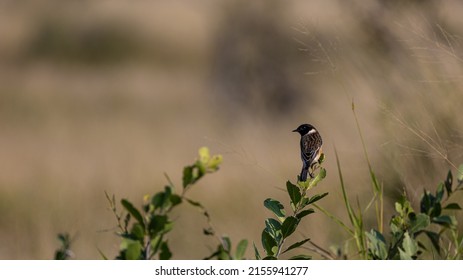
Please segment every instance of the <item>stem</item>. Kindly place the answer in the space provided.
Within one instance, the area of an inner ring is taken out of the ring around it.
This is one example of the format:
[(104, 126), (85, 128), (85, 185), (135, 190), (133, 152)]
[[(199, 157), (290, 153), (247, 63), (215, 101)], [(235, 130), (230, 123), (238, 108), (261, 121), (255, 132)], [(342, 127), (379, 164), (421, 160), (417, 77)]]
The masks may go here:
[(324, 249), (315, 243), (310, 240), (307, 242), (310, 243), (313, 247), (311, 248), (307, 247), (303, 247), (301, 248), (305, 248), (318, 254), (324, 258), (326, 259), (333, 260), (337, 258), (334, 256), (328, 251)]
[(150, 260), (151, 258), (150, 254), (151, 246), (151, 242), (150, 238), (146, 238), (148, 239), (145, 246), (145, 260)]
[(114, 215), (116, 219), (118, 226), (118, 227), (122, 232), (126, 232), (126, 228), (125, 230), (123, 226), (122, 227), (121, 220), (122, 219), (121, 215), (117, 213), (116, 205), (115, 200), (115, 195), (111, 196), (113, 197), (111, 199), (109, 195), (106, 191), (104, 191), (106, 198), (108, 201), (110, 205), (110, 208)]
[(284, 238), (279, 245), (278, 250), (275, 257), (278, 259), (279, 256), (283, 247), (284, 241), (285, 243), (286, 238)]
[(362, 254), (363, 259), (366, 259), (366, 252), (367, 252), (365, 244), (366, 243), (365, 236), (365, 232), (363, 226), (363, 218), (358, 197), (357, 198), (357, 205), (359, 213), (359, 217), (356, 220), (355, 228), (357, 245), (361, 254)]
[(390, 260), (391, 260), (393, 256), (397, 255), (398, 247), (401, 244), (404, 237), (405, 232), (407, 232), (407, 230), (402, 231), (402, 232), (397, 240), (397, 242), (392, 246), (390, 248), (388, 252), (387, 259)]
[(332, 214), (322, 207), (315, 203), (314, 202), (314, 207), (321, 211), (323, 213), (338, 224), (339, 225), (351, 235), (353, 236), (355, 232), (346, 225), (338, 218)]
[(354, 225), (354, 220), (355, 214), (354, 214), (349, 202), (345, 188), (342, 172), (341, 168), (338, 154), (336, 148), (334, 148), (336, 159), (337, 166), (338, 168), (338, 172), (340, 180), (341, 188), (345, 206), (348, 213), (348, 215), (352, 225)]
[(352, 100), (352, 110), (362, 145), (364, 156), (366, 160), (370, 175), (372, 183), (374, 196), (379, 198), (379, 206), (378, 204), (378, 200), (375, 200), (375, 205), (376, 215), (379, 231), (379, 232), (383, 233), (383, 216), (382, 218), (383, 210), (382, 199), (383, 191), (381, 186), (379, 185), (369, 159), (367, 150), (362, 131), (359, 122), (355, 109), (355, 104)]

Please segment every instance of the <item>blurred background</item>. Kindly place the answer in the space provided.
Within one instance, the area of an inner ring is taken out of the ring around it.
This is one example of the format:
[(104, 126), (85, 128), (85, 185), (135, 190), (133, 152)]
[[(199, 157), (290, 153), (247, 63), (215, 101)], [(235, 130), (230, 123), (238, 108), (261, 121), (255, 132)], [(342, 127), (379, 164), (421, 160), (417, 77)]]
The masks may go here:
[[(425, 187), (433, 191), (449, 170), (463, 162), (463, 5), (461, 1), (321, 1), (85, 1), (43, 0), (31, 1), (1, 0), (0, 9), (0, 259), (51, 259), (58, 245), (57, 232), (69, 232), (73, 238), (73, 250), (77, 259), (100, 259), (99, 249), (111, 258), (118, 253), (119, 240), (114, 234), (116, 224), (103, 191), (141, 206), (143, 195), (158, 192), (167, 182), (164, 172), (181, 188), (182, 167), (195, 161), (199, 147), (208, 146), (213, 154), (223, 154), (224, 162), (219, 172), (208, 176), (191, 190), (189, 197), (200, 201), (208, 210), (219, 234), (228, 234), (236, 244), (243, 237), (259, 245), (265, 218), (272, 216), (263, 206), (263, 200), (270, 197), (286, 202), (285, 181), (294, 180), (300, 171), (299, 136), (291, 131), (302, 123), (311, 123), (321, 132), (325, 144), (327, 179), (313, 191), (331, 193), (319, 204), (346, 222), (334, 152), (337, 148), (351, 201), (357, 199), (366, 207), (373, 194), (367, 166), (352, 110), (353, 101), (372, 165), (385, 189), (386, 222), (393, 213), (393, 200), (405, 192), (416, 205)], [(199, 259), (209, 255), (217, 244), (214, 238), (203, 236), (202, 228), (208, 226), (201, 213), (186, 204), (174, 211), (176, 225), (169, 238), (175, 259)], [(302, 224), (299, 237), (309, 237), (321, 247), (343, 246), (347, 236), (339, 226), (318, 211)], [(367, 211), (368, 228), (375, 227), (374, 210)], [(252, 258), (254, 253), (248, 248), (247, 257)]]

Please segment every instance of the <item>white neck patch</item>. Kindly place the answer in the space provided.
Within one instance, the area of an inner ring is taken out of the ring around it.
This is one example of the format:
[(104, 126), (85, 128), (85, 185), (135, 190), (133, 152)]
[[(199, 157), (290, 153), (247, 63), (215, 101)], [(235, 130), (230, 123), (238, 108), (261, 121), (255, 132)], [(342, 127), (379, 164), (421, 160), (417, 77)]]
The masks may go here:
[(308, 135), (316, 133), (316, 131), (313, 127), (307, 134), (310, 134)]

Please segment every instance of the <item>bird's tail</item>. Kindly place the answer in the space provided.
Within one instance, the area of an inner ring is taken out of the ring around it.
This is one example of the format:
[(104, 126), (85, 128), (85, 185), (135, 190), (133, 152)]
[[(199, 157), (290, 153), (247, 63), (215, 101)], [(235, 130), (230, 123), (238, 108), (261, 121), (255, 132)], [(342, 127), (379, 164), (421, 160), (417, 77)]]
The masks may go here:
[(314, 177), (313, 173), (309, 171), (310, 167), (306, 167), (304, 165), (301, 171), (301, 175), (300, 173), (299, 179), (302, 183), (303, 182), (307, 181), (307, 176), (308, 174), (311, 178), (315, 178)]
[(307, 180), (308, 168), (304, 167), (303, 166), (301, 173), (299, 177), (299, 179), (301, 182), (305, 182)]

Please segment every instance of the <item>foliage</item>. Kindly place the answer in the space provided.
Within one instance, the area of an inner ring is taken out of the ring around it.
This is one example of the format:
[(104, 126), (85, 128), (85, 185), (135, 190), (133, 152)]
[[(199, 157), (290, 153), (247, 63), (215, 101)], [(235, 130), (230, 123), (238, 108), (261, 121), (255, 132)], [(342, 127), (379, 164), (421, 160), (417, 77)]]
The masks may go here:
[[(149, 197), (145, 197), (145, 203), (141, 209), (136, 208), (130, 201), (122, 198), (121, 203), (126, 213), (118, 214), (116, 207), (115, 198), (107, 196), (118, 223), (119, 230), (118, 234), (121, 238), (120, 250), (117, 259), (171, 259), (172, 253), (168, 244), (167, 234), (172, 230), (174, 224), (169, 215), (172, 209), (185, 202), (199, 209), (206, 218), (210, 226), (202, 231), (206, 235), (216, 236), (219, 242), (216, 250), (204, 259), (243, 259), (249, 242), (245, 238), (239, 242), (233, 251), (232, 242), (228, 236), (217, 236), (210, 222), (210, 217), (205, 207), (199, 202), (191, 200), (185, 196), (186, 192), (206, 174), (217, 171), (222, 160), (220, 155), (210, 157), (208, 148), (200, 148), (199, 153), (199, 159), (193, 164), (185, 167), (183, 171), (182, 188), (181, 194), (175, 193), (175, 188), (171, 180), (163, 191)], [(308, 196), (307, 191), (316, 186), (326, 175), (325, 169), (321, 168), (316, 177), (306, 182), (300, 182), (296, 185), (288, 181), (287, 190), (290, 200), (292, 214), (287, 216), (283, 206), (278, 200), (268, 198), (264, 202), (264, 206), (275, 214), (277, 219), (270, 218), (265, 221), (266, 227), (262, 233), (262, 244), (266, 255), (263, 259), (277, 259), (282, 254), (302, 246), (310, 240), (308, 238), (293, 244), (285, 248), (283, 246), (285, 242), (296, 230), (301, 220), (314, 212), (313, 208), (307, 208), (328, 194), (326, 193)], [(308, 259), (311, 257), (304, 255), (293, 256), (292, 259)], [(261, 258), (258, 250), (254, 244), (255, 254), (257, 260)], [(324, 157), (320, 157), (320, 165)]]
[(241, 240), (237, 245), (235, 251), (235, 253), (232, 253), (232, 243), (229, 237), (228, 236), (224, 236), (220, 238), (220, 243), (217, 248), (215, 252), (214, 252), (209, 256), (205, 258), (207, 260), (215, 258), (221, 260), (242, 260), (246, 251), (248, 245), (248, 241), (245, 239)]
[(72, 241), (69, 234), (67, 233), (59, 233), (57, 237), (61, 244), (60, 248), (55, 251), (54, 259), (57, 260), (67, 260), (71, 258), (74, 254), (73, 253), (70, 249)]
[[(451, 199), (455, 193), (463, 189), (463, 163), (458, 169), (455, 182), (453, 173), (449, 171), (444, 181), (440, 183), (434, 193), (424, 189), (419, 206), (419, 210), (415, 209), (405, 193), (395, 203), (395, 213), (389, 221), (389, 234), (384, 234), (382, 227), (383, 216), (382, 201), (383, 188), (372, 169), (365, 149), (370, 174), (372, 182), (374, 197), (365, 210), (361, 209), (360, 204), (357, 199), (357, 206), (353, 207), (348, 198), (339, 157), (335, 150), (341, 189), (350, 224), (345, 223), (317, 204), (327, 193), (308, 195), (310, 191), (326, 177), (326, 171), (321, 165), (324, 159), (324, 154), (319, 161), (316, 176), (305, 182), (298, 181), (296, 185), (288, 180), (286, 186), (289, 208), (285, 208), (282, 202), (268, 197), (263, 204), (274, 216), (265, 220), (260, 242), (264, 250), (260, 250), (253, 242), (255, 259), (281, 259), (283, 255), (298, 248), (308, 249), (328, 258), (345, 257), (340, 252), (334, 257), (326, 250), (316, 245), (308, 238), (289, 243), (301, 222), (318, 209), (336, 222), (352, 236), (357, 248), (356, 257), (363, 259), (398, 259), (411, 260), (421, 258), (425, 252), (439, 259), (461, 259), (463, 255), (463, 235), (458, 231), (457, 224), (456, 211), (461, 210), (461, 205)], [(117, 234), (121, 240), (117, 259), (135, 260), (142, 259), (171, 259), (173, 255), (169, 246), (168, 233), (174, 228), (174, 222), (170, 216), (171, 211), (185, 202), (199, 210), (206, 219), (209, 226), (203, 229), (203, 234), (215, 237), (218, 241), (217, 249), (204, 259), (240, 260), (244, 258), (249, 241), (243, 238), (233, 247), (231, 239), (226, 235), (218, 236), (213, 228), (208, 211), (200, 202), (192, 200), (186, 196), (189, 189), (207, 174), (218, 170), (223, 158), (219, 155), (210, 156), (208, 148), (199, 148), (199, 158), (192, 164), (184, 167), (181, 192), (177, 192), (170, 178), (166, 176), (168, 183), (163, 190), (151, 196), (145, 196), (143, 205), (139, 208), (125, 198), (120, 201), (123, 211), (118, 211), (115, 196), (106, 195), (117, 222), (118, 229)], [(73, 256), (69, 234), (58, 234), (61, 246), (55, 253), (55, 259), (65, 260)], [(373, 227), (368, 230), (364, 220), (364, 213), (371, 205), (375, 205), (378, 228)], [(287, 257), (291, 259), (312, 259), (307, 253)], [(108, 259), (101, 251), (102, 258)], [(307, 247), (308, 243), (314, 247)]]
[[(457, 185), (453, 183), (453, 175), (449, 170), (446, 180), (439, 184), (434, 195), (429, 191), (425, 190), (421, 198), (419, 214), (412, 206), (410, 202), (404, 194), (395, 204), (396, 213), (392, 218), (390, 222), (390, 234), (389, 241), (379, 232), (373, 229), (367, 234), (368, 238), (368, 257), (372, 259), (417, 259), (423, 252), (423, 250), (432, 250), (436, 258), (451, 259), (461, 259), (463, 252), (463, 235), (460, 235), (457, 229), (457, 220), (454, 214), (456, 210), (461, 210), (460, 204), (448, 201), (455, 192), (463, 189), (463, 165), (460, 165)], [(420, 236), (424, 236), (429, 242), (430, 246), (421, 241)]]
[[(217, 171), (222, 161), (222, 156), (218, 155), (210, 156), (208, 148), (203, 147), (199, 149), (199, 159), (195, 161), (192, 165), (186, 166), (183, 171), (182, 186), (181, 192), (177, 194), (175, 186), (167, 176), (168, 183), (163, 190), (151, 196), (145, 196), (143, 205), (140, 209), (135, 206), (127, 199), (122, 199), (120, 202), (126, 213), (117, 213), (115, 197), (107, 197), (118, 224), (119, 231), (117, 233), (121, 239), (119, 254), (115, 259), (125, 259), (129, 260), (146, 259), (159, 259), (164, 260), (171, 259), (172, 255), (167, 237), (167, 234), (174, 228), (174, 222), (169, 215), (174, 208), (185, 202), (201, 210), (204, 216), (209, 220), (209, 214), (201, 204), (186, 197), (187, 191), (196, 183), (207, 174)], [(236, 255), (242, 257), (245, 246), (241, 245)], [(204, 234), (211, 234), (211, 230), (204, 230)], [(228, 253), (230, 250), (223, 250)]]
[[(455, 210), (462, 210), (459, 204), (451, 201), (451, 197), (458, 191), (463, 189), (463, 164), (458, 168), (457, 183), (454, 183), (453, 174), (449, 171), (445, 180), (439, 184), (434, 194), (427, 190), (424, 190), (419, 206), (419, 212), (414, 209), (408, 197), (404, 194), (395, 203), (396, 214), (392, 216), (389, 224), (390, 234), (385, 236), (383, 229), (384, 214), (383, 195), (383, 186), (379, 182), (370, 163), (365, 143), (355, 110), (354, 102), (352, 105), (352, 109), (366, 160), (372, 185), (373, 197), (366, 207), (362, 208), (357, 200), (356, 207), (352, 206), (347, 194), (347, 189), (338, 154), (335, 148), (335, 154), (343, 200), (349, 220), (350, 225), (345, 223), (320, 206), (314, 205), (338, 224), (352, 237), (348, 240), (354, 240), (356, 248), (355, 257), (362, 259), (417, 259), (422, 256), (424, 252), (428, 252), (426, 258), (430, 255), (435, 259), (461, 259), (463, 255), (463, 236), (458, 232)], [(371, 227), (369, 231), (365, 222), (364, 212), (374, 205), (378, 227)], [(347, 256), (338, 248), (337, 257), (347, 258)]]
[[(309, 207), (327, 195), (329, 193), (316, 194), (310, 197), (307, 192), (318, 184), (326, 175), (326, 170), (320, 167), (319, 173), (314, 177), (305, 182), (298, 181), (296, 185), (287, 180), (286, 187), (289, 199), (291, 210), (291, 214), (287, 214), (281, 202), (275, 199), (269, 198), (264, 201), (264, 206), (274, 214), (276, 218), (269, 218), (265, 220), (265, 229), (262, 231), (261, 242), (266, 256), (261, 255), (255, 244), (254, 245), (256, 259), (279, 259), (281, 255), (299, 247), (310, 241), (309, 237), (285, 247), (285, 243), (291, 235), (293, 235), (301, 221), (309, 215), (315, 212), (314, 209)], [(289, 258), (292, 259), (312, 259), (307, 255), (297, 255)], [(321, 164), (325, 156), (321, 156), (319, 164)]]

